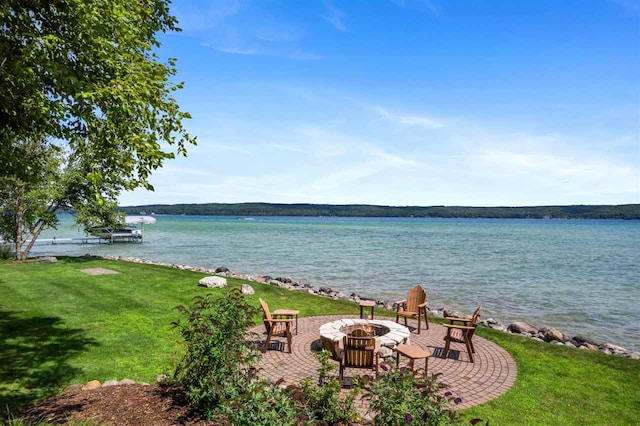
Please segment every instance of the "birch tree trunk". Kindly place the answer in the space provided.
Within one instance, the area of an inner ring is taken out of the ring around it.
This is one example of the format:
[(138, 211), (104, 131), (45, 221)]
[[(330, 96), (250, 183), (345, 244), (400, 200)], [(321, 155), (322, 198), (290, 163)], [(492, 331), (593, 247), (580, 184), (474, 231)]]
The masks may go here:
[(24, 260), (22, 256), (23, 233), (22, 234), (23, 228), (24, 202), (24, 184), (18, 184), (16, 193), (15, 214), (15, 259), (19, 261)]

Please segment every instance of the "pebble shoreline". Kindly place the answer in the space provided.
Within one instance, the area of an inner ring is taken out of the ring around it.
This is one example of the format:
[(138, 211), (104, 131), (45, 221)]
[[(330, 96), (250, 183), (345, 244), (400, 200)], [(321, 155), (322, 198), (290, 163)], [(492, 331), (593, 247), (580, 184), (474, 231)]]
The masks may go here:
[[(276, 277), (234, 273), (224, 266), (213, 269), (173, 263), (158, 262), (131, 257), (106, 255), (102, 256), (86, 256), (95, 257), (107, 260), (115, 260), (169, 267), (177, 269), (223, 276), (277, 286), (292, 291), (300, 291), (321, 297), (351, 301), (358, 304), (361, 300), (372, 300), (376, 301), (376, 307), (393, 310), (396, 305), (384, 300), (378, 300), (362, 297), (354, 292), (348, 295), (338, 290), (324, 286), (303, 285), (289, 277)], [(514, 322), (506, 326), (502, 323), (492, 318), (478, 321), (479, 326), (487, 327), (503, 332), (522, 335), (538, 341), (584, 350), (598, 351), (605, 354), (614, 355), (636, 360), (640, 360), (640, 352), (635, 352), (607, 342), (599, 343), (587, 337), (579, 335), (571, 336), (554, 328), (540, 328), (532, 324), (524, 322)], [(441, 307), (436, 309), (427, 308), (429, 315), (442, 318), (447, 317), (470, 318), (470, 316)]]

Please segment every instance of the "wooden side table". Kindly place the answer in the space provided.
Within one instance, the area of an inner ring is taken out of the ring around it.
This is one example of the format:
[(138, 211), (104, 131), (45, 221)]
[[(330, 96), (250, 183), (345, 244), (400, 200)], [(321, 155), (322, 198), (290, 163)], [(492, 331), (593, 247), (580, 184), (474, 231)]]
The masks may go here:
[(402, 344), (395, 347), (396, 353), (396, 368), (399, 364), (399, 360), (400, 354), (410, 359), (409, 366), (415, 373), (416, 371), (414, 367), (414, 361), (424, 358), (425, 362), (424, 375), (426, 376), (428, 368), (428, 360), (431, 355), (431, 352), (427, 350), (424, 350), (420, 347), (416, 345), (406, 344)]
[(275, 318), (280, 317), (291, 318), (295, 317), (295, 333), (297, 336), (298, 332), (298, 320), (299, 310), (283, 309), (279, 309), (274, 311), (271, 313)]
[(360, 310), (360, 317), (362, 320), (363, 316), (363, 310), (366, 306), (371, 308), (370, 319), (373, 320), (374, 318), (374, 313), (375, 301), (367, 300), (362, 300), (359, 302)]

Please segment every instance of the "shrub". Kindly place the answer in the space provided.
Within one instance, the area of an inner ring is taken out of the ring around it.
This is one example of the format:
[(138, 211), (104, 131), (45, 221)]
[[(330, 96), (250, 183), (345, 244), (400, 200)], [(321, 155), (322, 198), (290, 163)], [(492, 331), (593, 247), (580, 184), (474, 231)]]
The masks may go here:
[(213, 418), (219, 410), (220, 406), (237, 400), (250, 390), (250, 369), (259, 356), (259, 349), (246, 334), (246, 329), (253, 324), (252, 317), (257, 314), (257, 309), (249, 305), (239, 289), (232, 289), (222, 297), (215, 299), (210, 295), (195, 298), (192, 306), (188, 307), (180, 306), (176, 308), (187, 317), (181, 321), (173, 324), (179, 328), (186, 345), (185, 354), (179, 362), (173, 378), (183, 386), (191, 403), (201, 409), (207, 418)]
[(337, 425), (360, 421), (360, 415), (354, 407), (355, 400), (359, 394), (358, 377), (354, 378), (354, 386), (349, 393), (345, 395), (341, 394), (341, 385), (336, 377), (328, 377), (328, 373), (336, 368), (330, 361), (331, 353), (323, 349), (317, 355), (320, 365), (318, 369), (319, 379), (317, 385), (309, 376), (298, 386), (291, 386), (287, 389), (289, 395), (297, 404), (298, 418), (312, 424)]
[[(385, 374), (381, 374), (378, 380), (372, 382), (369, 389), (370, 411), (375, 413), (374, 424), (392, 426), (409, 424), (414, 425), (455, 425), (462, 424), (457, 413), (450, 409), (450, 402), (459, 403), (462, 399), (453, 397), (449, 391), (442, 394), (443, 386), (436, 381), (436, 376), (416, 378), (411, 371), (404, 368), (392, 369)], [(383, 369), (390, 369), (383, 364)]]
[(0, 242), (0, 260), (8, 260), (13, 258), (13, 245), (8, 243)]
[(217, 423), (232, 425), (269, 425), (292, 426), (297, 424), (294, 419), (298, 418), (294, 402), (280, 386), (268, 384), (265, 380), (250, 379), (242, 388), (242, 392), (225, 404), (220, 405), (216, 411), (215, 419)]

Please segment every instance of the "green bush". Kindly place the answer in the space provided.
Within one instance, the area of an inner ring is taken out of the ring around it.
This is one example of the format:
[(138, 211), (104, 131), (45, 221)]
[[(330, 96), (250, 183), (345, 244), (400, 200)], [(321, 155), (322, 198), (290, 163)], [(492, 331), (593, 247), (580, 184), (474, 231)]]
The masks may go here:
[(298, 418), (304, 420), (309, 424), (337, 425), (360, 421), (360, 415), (354, 407), (354, 403), (360, 392), (357, 378), (354, 378), (354, 387), (345, 395), (341, 395), (341, 385), (336, 377), (328, 377), (327, 373), (336, 368), (330, 361), (331, 353), (323, 349), (317, 355), (320, 365), (318, 369), (319, 377), (318, 384), (314, 383), (312, 378), (308, 377), (299, 385), (291, 386), (287, 389), (289, 395), (296, 403), (298, 414)]
[(0, 260), (6, 260), (13, 259), (13, 245), (8, 243), (0, 242)]
[(235, 425), (270, 425), (293, 426), (298, 424), (294, 419), (298, 418), (294, 402), (280, 386), (269, 385), (266, 381), (250, 378), (239, 394), (227, 403), (218, 407), (215, 418), (216, 424)]
[(411, 371), (404, 368), (391, 369), (383, 363), (382, 368), (389, 371), (380, 375), (379, 379), (372, 382), (369, 388), (370, 410), (375, 413), (374, 424), (378, 425), (393, 426), (406, 424), (432, 426), (457, 425), (462, 424), (458, 414), (451, 409), (451, 402), (457, 404), (461, 402), (461, 398), (454, 398), (450, 392), (442, 393), (443, 386), (437, 382), (436, 376), (416, 378)]
[(181, 306), (177, 307), (187, 318), (173, 324), (179, 328), (186, 346), (185, 354), (178, 364), (173, 378), (183, 386), (191, 403), (202, 410), (207, 418), (212, 418), (227, 409), (223, 406), (243, 398), (245, 394), (251, 390), (251, 379), (250, 369), (259, 356), (258, 346), (247, 338), (245, 331), (253, 324), (252, 317), (257, 314), (257, 309), (248, 304), (239, 289), (232, 289), (220, 298), (214, 298), (210, 295), (195, 298), (193, 306), (187, 307)]

